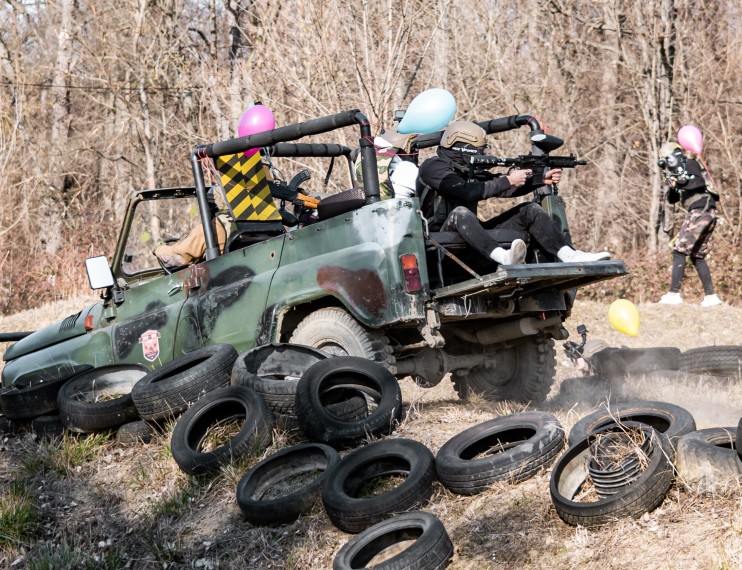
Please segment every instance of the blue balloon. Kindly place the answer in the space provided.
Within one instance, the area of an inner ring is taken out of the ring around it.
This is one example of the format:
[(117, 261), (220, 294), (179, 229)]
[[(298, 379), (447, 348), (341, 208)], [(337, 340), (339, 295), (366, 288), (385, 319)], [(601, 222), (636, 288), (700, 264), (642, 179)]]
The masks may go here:
[(456, 102), (452, 94), (445, 89), (437, 88), (432, 88), (422, 92), (412, 100), (397, 128), (398, 132), (402, 134), (426, 134), (438, 131), (446, 127), (453, 118), (456, 111)]

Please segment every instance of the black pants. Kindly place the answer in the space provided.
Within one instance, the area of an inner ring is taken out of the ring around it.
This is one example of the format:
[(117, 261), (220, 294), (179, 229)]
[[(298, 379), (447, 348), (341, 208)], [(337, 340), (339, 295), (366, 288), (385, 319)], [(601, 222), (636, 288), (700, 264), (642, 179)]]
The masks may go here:
[[(670, 291), (675, 293), (680, 292), (681, 285), (685, 275), (686, 259), (686, 255), (677, 251), (673, 251), (672, 267)], [(709, 267), (705, 259), (692, 256), (689, 256), (692, 264), (693, 264), (699, 277), (706, 295), (710, 295), (714, 294), (714, 290), (713, 283)]]
[(469, 245), (484, 256), (488, 257), (499, 244), (484, 230), (497, 229), (505, 229), (526, 232), (548, 253), (555, 256), (561, 247), (568, 245), (566, 239), (546, 212), (541, 206), (532, 202), (527, 202), (514, 207), (484, 222), (480, 222), (475, 213), (463, 206), (457, 207), (450, 212), (440, 231), (457, 231)]

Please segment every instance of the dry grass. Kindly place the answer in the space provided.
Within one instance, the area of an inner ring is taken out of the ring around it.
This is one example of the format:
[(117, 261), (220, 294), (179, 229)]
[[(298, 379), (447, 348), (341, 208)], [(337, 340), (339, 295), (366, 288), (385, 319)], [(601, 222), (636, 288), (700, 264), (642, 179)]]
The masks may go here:
[[(243, 520), (235, 499), (235, 484), (251, 465), (281, 448), (301, 441), (288, 433), (277, 432), (275, 444), (260, 456), (226, 468), (217, 477), (191, 478), (180, 472), (168, 452), (170, 426), (149, 445), (123, 447), (110, 443), (66, 479), (47, 474), (29, 481), (43, 528), (22, 547), (10, 546), (0, 553), (0, 567), (7, 567), (25, 553), (25, 561), (13, 567), (18, 569), (63, 545), (89, 561), (105, 555), (132, 569), (169, 568), (310, 570), (331, 568), (334, 554), (351, 536), (334, 528), (319, 504), (313, 513), (292, 524), (274, 528), (256, 529)], [(498, 483), (485, 493), (469, 497), (454, 495), (438, 484), (426, 509), (441, 518), (456, 548), (451, 570), (604, 568), (727, 569), (742, 567), (742, 496), (734, 493), (710, 496), (687, 491), (676, 484), (661, 507), (637, 520), (620, 520), (604, 527), (589, 529), (570, 527), (561, 521), (550, 504), (548, 472), (519, 484)], [(581, 417), (601, 404), (636, 399), (665, 400), (685, 407), (693, 413), (699, 428), (736, 425), (742, 412), (741, 382), (686, 375), (651, 375), (608, 381), (580, 376), (568, 362), (558, 342), (557, 380), (547, 402), (539, 408), (555, 414), (567, 431)], [(578, 302), (567, 325), (575, 339), (575, 326), (584, 322), (591, 338), (602, 338), (615, 347), (677, 346), (682, 349), (719, 344), (737, 344), (742, 309), (725, 307), (704, 310), (696, 306), (667, 307), (648, 304), (639, 306), (642, 322), (639, 336), (631, 339), (612, 330), (607, 322), (607, 304)], [(407, 379), (401, 383), (408, 414), (394, 435), (421, 441), (435, 453), (451, 437), (480, 422), (529, 408), (515, 403), (460, 402), (448, 380), (431, 389), (420, 388)], [(3, 441), (0, 456), (0, 483), (4, 491), (18, 478), (19, 467), (37, 443), (24, 436)], [(27, 316), (0, 319), (0, 331), (31, 329), (42, 324), (42, 317), (29, 311)], [(46, 323), (68, 315), (83, 306), (70, 304), (52, 316), (54, 307), (45, 308)]]

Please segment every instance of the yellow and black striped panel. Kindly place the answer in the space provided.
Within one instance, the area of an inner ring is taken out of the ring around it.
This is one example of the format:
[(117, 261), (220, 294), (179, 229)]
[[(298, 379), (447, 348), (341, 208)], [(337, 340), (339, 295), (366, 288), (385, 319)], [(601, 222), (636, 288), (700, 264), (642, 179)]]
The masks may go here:
[(216, 157), (214, 161), (216, 167), (220, 174), (220, 178), (232, 216), (236, 221), (269, 221), (282, 220), (281, 216), (273, 202), (266, 174), (267, 169), (261, 161), (261, 154), (258, 152), (247, 158), (241, 153)]

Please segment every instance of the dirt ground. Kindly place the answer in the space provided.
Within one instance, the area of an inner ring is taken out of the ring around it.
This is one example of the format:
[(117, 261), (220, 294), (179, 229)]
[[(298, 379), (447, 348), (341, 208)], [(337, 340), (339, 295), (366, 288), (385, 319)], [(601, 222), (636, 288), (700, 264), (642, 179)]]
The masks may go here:
[[(35, 537), (25, 544), (8, 547), (0, 553), (0, 568), (64, 568), (67, 562), (39, 565), (39, 561), (58, 560), (53, 553), (70, 552), (69, 568), (330, 569), (334, 555), (351, 536), (335, 528), (318, 504), (313, 514), (287, 526), (258, 529), (243, 520), (235, 499), (236, 483), (250, 465), (281, 447), (300, 442), (277, 432), (273, 447), (246, 464), (225, 469), (218, 477), (190, 478), (179, 471), (169, 453), (167, 433), (149, 444), (125, 448), (112, 441), (102, 444), (93, 459), (63, 475), (47, 471), (29, 475), (22, 468), (32, 456), (46, 453), (44, 445), (29, 435), (4, 437), (0, 450), (0, 485), (4, 493), (12, 482), (22, 477), (31, 478), (41, 525)], [(441, 518), (456, 548), (451, 570), (580, 568), (742, 569), (742, 492), (739, 487), (725, 494), (702, 494), (675, 483), (660, 508), (636, 520), (621, 520), (599, 528), (572, 527), (562, 522), (550, 502), (548, 470), (521, 484), (499, 484), (477, 496), (455, 496), (437, 483), (427, 510)], [(694, 376), (639, 376), (611, 382), (582, 376), (570, 363), (557, 342), (557, 378), (547, 401), (538, 408), (555, 414), (567, 432), (580, 417), (606, 403), (643, 399), (667, 401), (684, 407), (692, 413), (698, 427), (735, 427), (742, 413), (742, 381)], [(567, 324), (572, 340), (578, 340), (576, 325), (586, 324), (590, 338), (602, 339), (612, 346), (643, 347), (672, 346), (685, 350), (696, 347), (739, 344), (742, 309), (725, 306), (703, 309), (696, 305), (670, 306), (640, 304), (641, 330), (635, 339), (611, 329), (607, 319), (608, 305), (578, 301)], [(407, 379), (402, 382), (404, 402), (409, 407), (408, 416), (392, 437), (410, 438), (426, 444), (434, 454), (450, 437), (482, 421), (527, 408), (509, 403), (461, 402), (447, 379), (433, 389), (422, 389)], [(30, 330), (64, 317), (82, 307), (80, 300), (0, 319), (0, 331)]]

